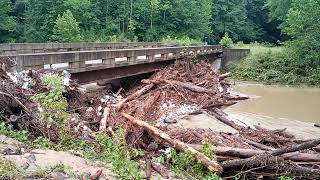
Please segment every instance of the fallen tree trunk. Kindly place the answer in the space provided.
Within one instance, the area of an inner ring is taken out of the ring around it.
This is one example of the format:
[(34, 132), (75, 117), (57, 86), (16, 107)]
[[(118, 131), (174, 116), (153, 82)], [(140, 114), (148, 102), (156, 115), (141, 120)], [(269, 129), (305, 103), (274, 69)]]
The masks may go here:
[(251, 140), (240, 137), (234, 137), (240, 141), (243, 141), (249, 144), (250, 145), (251, 145), (262, 150), (265, 150), (270, 151), (275, 150), (275, 149), (269, 146), (267, 146), (263, 144), (253, 141), (251, 141)]
[(279, 149), (273, 151), (270, 153), (274, 156), (276, 156), (286, 153), (298, 151), (306, 149), (309, 149), (314, 147), (320, 144), (320, 139), (315, 139), (317, 140), (312, 140), (301, 144), (292, 146)]
[[(224, 156), (238, 158), (248, 158), (262, 154), (269, 152), (267, 151), (261, 150), (247, 149), (235, 148), (231, 147), (227, 147), (215, 146), (214, 148), (214, 152), (219, 156)], [(286, 153), (280, 156), (286, 160), (289, 160), (297, 162), (320, 162), (320, 154), (316, 154), (300, 153), (292, 152), (294, 153)], [(201, 150), (201, 145), (189, 145), (192, 147), (196, 149), (197, 150)]]
[(281, 157), (277, 157), (283, 154), (285, 154), (302, 150), (311, 148), (316, 146), (320, 143), (320, 139), (316, 139), (318, 140), (314, 140), (310, 141), (294, 146), (287, 147), (279, 149), (278, 149), (268, 152), (249, 158), (245, 159), (241, 159), (226, 161), (221, 164), (223, 168), (227, 168), (248, 167), (250, 168), (255, 167), (259, 167), (262, 163), (266, 163), (266, 166), (270, 159), (270, 161), (279, 159), (277, 158), (284, 159)]
[(236, 101), (246, 100), (250, 98), (246, 96), (236, 96), (224, 95), (227, 100), (231, 100)]
[(154, 87), (154, 84), (151, 84), (147, 85), (134, 93), (130, 95), (126, 98), (125, 98), (119, 102), (118, 102), (116, 106), (117, 110), (121, 110), (121, 109), (125, 103), (134, 99), (141, 96), (142, 95)]
[(169, 84), (174, 85), (190, 90), (194, 92), (200, 93), (204, 93), (213, 94), (213, 95), (217, 94), (217, 92), (213, 90), (204, 88), (200, 86), (198, 86), (188, 82), (183, 82), (172, 80), (164, 80), (166, 79), (160, 80), (160, 79), (158, 80), (142, 80), (142, 83), (149, 84), (153, 83), (154, 84), (166, 83)]
[(221, 166), (216, 162), (211, 160), (203, 154), (195, 149), (180, 141), (175, 139), (172, 139), (169, 135), (162, 131), (154, 127), (143, 121), (134, 118), (134, 117), (124, 113), (122, 113), (122, 117), (123, 116), (127, 119), (134, 124), (144, 128), (153, 134), (159, 137), (164, 140), (175, 148), (180, 151), (187, 152), (191, 152), (197, 160), (211, 171), (213, 172), (222, 173), (223, 170)]
[(222, 80), (228, 77), (230, 77), (231, 73), (232, 72), (227, 72), (229, 73), (222, 74), (219, 76), (219, 80)]
[(209, 114), (214, 116), (217, 119), (227, 125), (228, 125), (233, 128), (237, 130), (240, 130), (240, 128), (237, 124), (230, 120), (222, 113), (216, 111), (216, 108), (213, 108), (212, 111), (207, 112), (209, 113)]

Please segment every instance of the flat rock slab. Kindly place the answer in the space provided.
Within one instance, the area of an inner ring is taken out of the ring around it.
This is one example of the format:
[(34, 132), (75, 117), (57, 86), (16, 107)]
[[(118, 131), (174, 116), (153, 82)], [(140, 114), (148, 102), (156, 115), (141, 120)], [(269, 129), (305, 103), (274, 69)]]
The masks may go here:
[(202, 114), (195, 115), (191, 115), (185, 116), (178, 120), (178, 122), (176, 125), (185, 127), (186, 128), (192, 128), (196, 129), (197, 128), (206, 129), (210, 129), (214, 131), (219, 132), (231, 133), (234, 134), (239, 132), (235, 129), (225, 124), (218, 120), (214, 117), (206, 113), (202, 113)]
[(97, 167), (97, 164), (93, 165), (83, 158), (79, 157), (67, 152), (58, 151), (50, 150), (45, 150), (37, 149), (22, 155), (6, 155), (1, 157), (8, 160), (9, 160), (15, 163), (19, 167), (26, 169), (25, 167), (30, 161), (30, 157), (32, 157), (35, 168), (31, 169), (29, 168), (31, 171), (39, 168), (43, 169), (51, 167), (62, 164), (76, 172), (80, 174), (89, 174), (94, 175), (98, 170), (102, 170), (102, 174), (100, 179), (116, 179), (112, 175), (111, 169), (106, 167), (107, 166), (101, 167)]

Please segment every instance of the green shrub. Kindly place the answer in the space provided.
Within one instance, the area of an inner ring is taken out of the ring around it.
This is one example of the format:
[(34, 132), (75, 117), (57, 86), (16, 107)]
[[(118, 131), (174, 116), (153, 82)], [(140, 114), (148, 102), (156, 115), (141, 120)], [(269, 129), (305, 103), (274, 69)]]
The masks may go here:
[(290, 49), (286, 47), (271, 47), (268, 45), (255, 43), (248, 45), (242, 45), (242, 47), (248, 48), (252, 49), (250, 55), (239, 62), (234, 64), (230, 64), (227, 68), (228, 70), (232, 71), (233, 77), (239, 80), (253, 81), (257, 81), (262, 82), (268, 84), (282, 84), (295, 85), (304, 84), (318, 86), (320, 85), (320, 65), (316, 65), (306, 60), (297, 59)]
[(104, 134), (98, 134), (96, 138), (97, 138), (98, 143), (100, 144), (102, 148), (100, 156), (101, 159), (107, 163), (111, 163), (112, 165), (112, 170), (116, 176), (120, 178), (121, 179), (131, 179), (142, 180), (143, 178), (142, 172), (136, 162), (135, 163), (132, 159), (138, 156), (143, 155), (143, 152), (140, 150), (135, 150), (129, 151), (126, 149), (125, 132), (123, 128), (118, 128), (113, 138), (111, 138)]
[(59, 42), (80, 42), (82, 39), (80, 32), (80, 29), (79, 24), (74, 17), (71, 11), (69, 10), (65, 11), (62, 16), (60, 14), (58, 17), (55, 23), (54, 32), (53, 36), (52, 34), (52, 39)]
[(224, 37), (221, 39), (220, 44), (221, 45), (226, 48), (231, 48), (233, 44), (233, 40), (229, 37), (228, 33), (225, 33)]
[[(193, 153), (187, 152), (180, 152), (178, 153), (175, 149), (171, 148), (167, 148), (160, 156), (154, 158), (153, 161), (170, 166), (173, 171), (179, 176), (188, 178), (193, 179), (217, 180), (219, 180), (223, 179), (216, 174), (211, 172), (204, 166), (196, 160), (192, 154)], [(215, 155), (213, 145), (209, 144), (206, 140), (202, 144), (202, 153), (203, 153), (208, 157), (213, 160), (215, 160)]]
[(44, 108), (44, 112), (41, 113), (41, 118), (45, 124), (52, 125), (56, 126), (58, 130), (60, 140), (59, 144), (63, 146), (71, 142), (72, 137), (71, 139), (70, 130), (64, 126), (71, 115), (66, 112), (68, 105), (66, 98), (63, 96), (64, 88), (61, 77), (55, 74), (52, 75), (48, 75), (43, 77), (42, 82), (49, 90), (49, 92), (40, 93), (33, 96), (32, 99), (40, 104)]

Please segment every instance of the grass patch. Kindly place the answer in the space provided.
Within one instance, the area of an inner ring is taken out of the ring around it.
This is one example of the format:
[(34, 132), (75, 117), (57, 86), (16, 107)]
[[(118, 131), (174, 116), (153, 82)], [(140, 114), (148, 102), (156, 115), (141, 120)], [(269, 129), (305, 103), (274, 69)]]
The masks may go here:
[(23, 172), (22, 172), (18, 169), (14, 163), (8, 160), (0, 159), (0, 179), (13, 179), (19, 176), (22, 176), (23, 174)]

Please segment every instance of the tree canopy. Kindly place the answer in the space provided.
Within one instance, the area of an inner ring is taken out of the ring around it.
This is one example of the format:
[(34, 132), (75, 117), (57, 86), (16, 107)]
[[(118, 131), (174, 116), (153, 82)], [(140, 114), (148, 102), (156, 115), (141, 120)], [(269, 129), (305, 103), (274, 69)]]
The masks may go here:
[[(66, 40), (52, 38), (57, 33), (57, 20), (63, 16), (65, 12), (70, 11), (80, 31), (81, 40), (86, 41), (98, 42), (111, 41), (158, 41), (167, 37), (173, 37), (177, 38), (186, 37), (214, 44), (218, 44), (226, 32), (233, 40), (248, 43), (254, 41), (275, 43), (280, 40), (293, 36), (288, 29), (288, 24), (299, 8), (308, 8), (310, 1), (298, 1), (302, 4), (297, 6), (298, 0), (48, 0), (44, 1), (34, 0), (1, 0), (0, 5), (0, 42), (39, 42), (62, 41)], [(69, 38), (70, 41), (75, 39)]]

